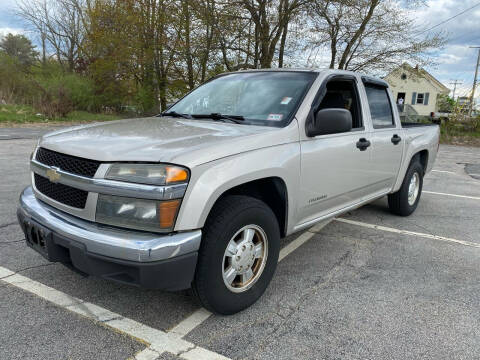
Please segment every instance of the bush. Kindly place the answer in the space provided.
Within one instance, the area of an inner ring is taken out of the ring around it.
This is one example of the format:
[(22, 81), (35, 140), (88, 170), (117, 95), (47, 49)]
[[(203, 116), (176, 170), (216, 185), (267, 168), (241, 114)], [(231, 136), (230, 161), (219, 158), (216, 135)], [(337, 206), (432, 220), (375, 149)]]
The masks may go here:
[(70, 99), (73, 107), (77, 110), (90, 111), (95, 111), (99, 110), (100, 106), (96, 101), (94, 84), (92, 79), (75, 74), (66, 74), (60, 82), (64, 87), (68, 93)]
[(31, 80), (28, 74), (24, 72), (24, 67), (14, 58), (0, 51), (0, 102), (12, 104), (17, 103), (27, 103), (31, 100), (35, 93), (35, 89), (32, 88)]
[(90, 78), (74, 73), (66, 73), (57, 62), (52, 61), (37, 67), (32, 68), (31, 82), (36, 91), (36, 95), (32, 103), (38, 111), (50, 118), (64, 117), (69, 112), (75, 109), (85, 111), (96, 111), (101, 107), (96, 101), (94, 86), (93, 82)]
[(34, 105), (37, 110), (41, 113), (48, 118), (54, 119), (59, 117), (63, 118), (74, 109), (72, 102), (66, 89), (62, 84), (57, 87), (46, 89), (42, 89), (42, 94)]

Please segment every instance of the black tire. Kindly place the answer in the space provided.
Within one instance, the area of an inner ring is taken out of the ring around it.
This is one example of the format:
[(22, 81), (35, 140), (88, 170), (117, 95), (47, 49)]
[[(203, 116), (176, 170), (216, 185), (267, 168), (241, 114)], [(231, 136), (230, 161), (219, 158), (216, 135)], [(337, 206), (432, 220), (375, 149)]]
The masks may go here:
[[(227, 315), (236, 313), (250, 306), (260, 298), (270, 283), (277, 265), (280, 245), (280, 234), (278, 222), (273, 212), (264, 202), (248, 196), (238, 195), (230, 195), (219, 200), (212, 210), (204, 226), (202, 240), (192, 289), (202, 305), (210, 311), (220, 314)], [(259, 277), (251, 287), (243, 292), (236, 293), (229, 290), (223, 280), (222, 265), (226, 248), (229, 242), (236, 233), (244, 227), (252, 224), (258, 226), (263, 230), (268, 240), (266, 261), (263, 272), (259, 272)]]
[[(423, 185), (423, 179), (424, 171), (423, 167), (418, 160), (414, 159), (411, 163), (408, 168), (401, 186), (397, 192), (388, 195), (388, 202), (390, 211), (394, 214), (401, 216), (408, 216), (414, 212), (418, 205), (421, 196)], [(418, 174), (419, 186), (418, 194), (413, 204), (409, 204), (409, 187), (412, 177)]]

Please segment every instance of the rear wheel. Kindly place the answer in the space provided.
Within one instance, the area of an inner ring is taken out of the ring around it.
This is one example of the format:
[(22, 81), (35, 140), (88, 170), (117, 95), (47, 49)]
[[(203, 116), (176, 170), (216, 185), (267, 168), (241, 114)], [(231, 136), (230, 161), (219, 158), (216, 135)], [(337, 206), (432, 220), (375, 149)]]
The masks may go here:
[(222, 199), (215, 205), (205, 225), (202, 240), (193, 287), (195, 293), (204, 307), (211, 311), (222, 314), (232, 314), (242, 310), (254, 303), (264, 292), (273, 276), (278, 259), (280, 234), (277, 220), (271, 209), (260, 200), (246, 196), (232, 195)]
[(423, 166), (415, 159), (410, 165), (406, 173), (405, 177), (399, 190), (395, 193), (388, 195), (388, 202), (391, 213), (402, 216), (407, 216), (413, 213), (417, 207), (421, 195), (423, 184)]

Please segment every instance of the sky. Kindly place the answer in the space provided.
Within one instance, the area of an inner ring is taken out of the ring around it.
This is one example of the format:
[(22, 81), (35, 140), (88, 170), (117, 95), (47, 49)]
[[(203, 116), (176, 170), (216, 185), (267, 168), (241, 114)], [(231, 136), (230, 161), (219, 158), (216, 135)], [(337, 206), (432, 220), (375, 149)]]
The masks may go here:
[[(453, 89), (452, 81), (457, 80), (463, 84), (457, 86), (456, 96), (467, 95), (472, 86), (478, 50), (468, 47), (474, 45), (480, 46), (480, 0), (426, 0), (425, 5), (416, 11), (414, 15), (419, 26), (426, 30), (475, 5), (478, 5), (471, 10), (435, 28), (429, 32), (442, 31), (447, 34), (449, 40), (445, 47), (434, 54), (437, 64), (424, 68), (449, 88)], [(12, 14), (17, 0), (0, 0), (0, 35), (10, 32), (15, 33), (24, 33), (28, 36), (31, 36), (25, 28), (22, 22)], [(480, 101), (480, 89), (477, 88), (477, 101)]]
[[(428, 0), (426, 6), (415, 14), (418, 24), (428, 29), (457, 14), (475, 5), (478, 5), (471, 10), (431, 30), (432, 33), (439, 30), (444, 31), (447, 35), (449, 40), (445, 47), (439, 51), (436, 57), (438, 65), (425, 68), (429, 72), (449, 88), (454, 88), (450, 83), (457, 80), (464, 84), (457, 86), (456, 96), (461, 95), (467, 95), (472, 87), (478, 51), (480, 49), (472, 49), (468, 46), (480, 46), (480, 0)], [(475, 95), (478, 102), (480, 99), (480, 91), (478, 87)]]

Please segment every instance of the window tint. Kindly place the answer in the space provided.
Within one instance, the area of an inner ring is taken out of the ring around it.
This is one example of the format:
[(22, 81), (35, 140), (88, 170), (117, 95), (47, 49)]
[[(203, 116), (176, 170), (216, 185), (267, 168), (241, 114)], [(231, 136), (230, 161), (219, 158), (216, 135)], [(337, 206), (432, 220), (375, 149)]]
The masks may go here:
[(382, 87), (377, 87), (369, 85), (365, 86), (366, 91), (371, 115), (372, 121), (374, 128), (389, 126), (393, 126), (394, 124), (393, 116), (391, 106), (386, 89)]

